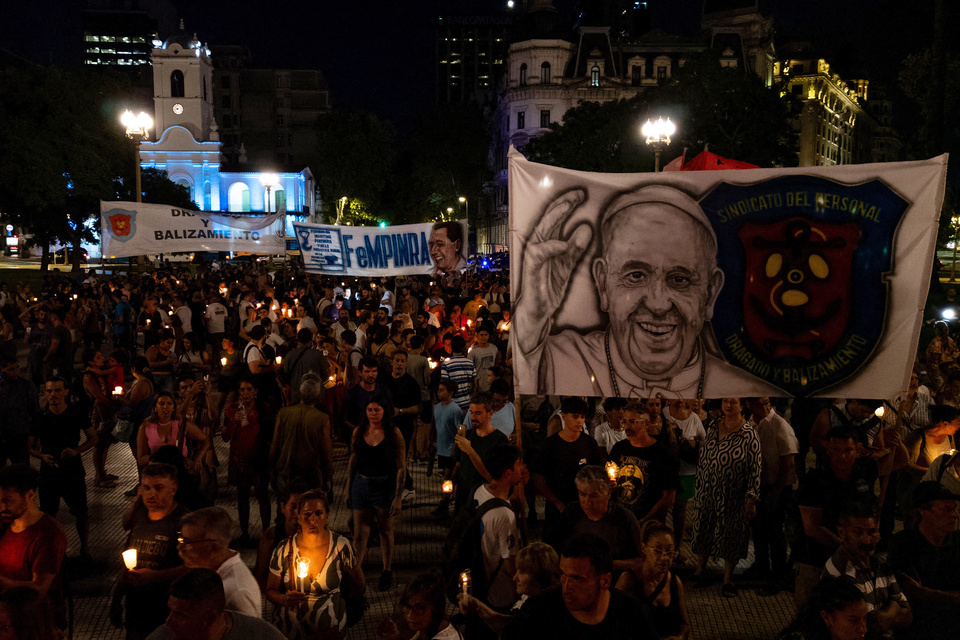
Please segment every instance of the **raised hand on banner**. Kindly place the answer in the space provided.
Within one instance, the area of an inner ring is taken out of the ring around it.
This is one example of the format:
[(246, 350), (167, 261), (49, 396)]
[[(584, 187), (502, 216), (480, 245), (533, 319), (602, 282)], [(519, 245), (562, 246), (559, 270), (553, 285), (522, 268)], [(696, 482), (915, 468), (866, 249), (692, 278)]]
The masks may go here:
[(584, 189), (573, 189), (562, 194), (549, 205), (527, 241), (523, 252), (522, 287), (516, 306), (515, 320), (512, 326), (519, 350), (527, 355), (539, 346), (548, 332), (550, 320), (561, 304), (568, 288), (572, 274), (592, 240), (593, 233), (589, 223), (585, 221), (576, 226), (564, 236), (564, 223), (584, 200), (586, 195)]

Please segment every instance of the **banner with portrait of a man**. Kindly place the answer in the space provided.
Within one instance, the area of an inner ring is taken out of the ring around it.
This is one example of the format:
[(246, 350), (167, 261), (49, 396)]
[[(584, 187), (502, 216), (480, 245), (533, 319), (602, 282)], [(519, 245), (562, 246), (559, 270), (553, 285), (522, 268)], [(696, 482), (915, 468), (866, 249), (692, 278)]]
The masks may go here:
[(513, 315), (511, 335), (517, 393), (633, 397), (816, 396), (846, 398), (890, 398), (906, 387), (915, 355), (933, 261), (946, 174), (947, 156), (913, 162), (821, 167), (596, 175), (529, 162), (511, 149), (509, 172)]

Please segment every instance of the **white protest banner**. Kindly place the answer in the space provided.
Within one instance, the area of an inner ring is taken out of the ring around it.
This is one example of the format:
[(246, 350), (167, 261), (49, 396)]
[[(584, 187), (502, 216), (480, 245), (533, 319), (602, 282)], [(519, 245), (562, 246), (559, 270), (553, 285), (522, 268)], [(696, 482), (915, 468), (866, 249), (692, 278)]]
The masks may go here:
[(821, 167), (596, 175), (527, 162), (520, 153), (511, 150), (509, 173), (514, 312), (511, 332), (517, 393), (602, 396), (704, 398), (790, 395), (847, 398), (890, 398), (906, 388), (915, 356), (933, 262), (948, 157), (912, 162)]
[(408, 275), (446, 273), (464, 270), (467, 265), (467, 220), (378, 227), (362, 227), (300, 223), (293, 224), (307, 273), (365, 276)]
[(245, 214), (215, 213), (184, 209), (163, 205), (129, 202), (101, 201), (101, 244), (103, 257), (126, 257), (175, 252), (213, 252), (226, 251), (273, 255), (285, 253), (284, 211), (262, 216)]

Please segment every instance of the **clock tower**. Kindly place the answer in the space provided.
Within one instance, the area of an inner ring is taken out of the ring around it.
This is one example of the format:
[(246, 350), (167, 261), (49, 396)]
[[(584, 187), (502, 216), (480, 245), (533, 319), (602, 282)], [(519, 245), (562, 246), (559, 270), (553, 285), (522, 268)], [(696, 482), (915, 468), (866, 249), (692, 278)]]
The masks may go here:
[(213, 114), (213, 68), (209, 50), (194, 35), (189, 37), (180, 21), (180, 33), (172, 36), (162, 43), (155, 41), (155, 47), (152, 51), (154, 86), (155, 125), (158, 137), (170, 126), (181, 126), (188, 130), (197, 142), (202, 142), (218, 140)]

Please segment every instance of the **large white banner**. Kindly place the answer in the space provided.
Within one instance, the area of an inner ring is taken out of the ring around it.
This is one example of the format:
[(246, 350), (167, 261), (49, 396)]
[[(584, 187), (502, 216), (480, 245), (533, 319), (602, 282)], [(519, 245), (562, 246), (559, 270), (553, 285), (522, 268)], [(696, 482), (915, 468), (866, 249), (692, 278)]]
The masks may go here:
[(924, 161), (850, 166), (631, 174), (591, 174), (532, 163), (511, 150), (509, 175), (514, 313), (511, 333), (517, 393), (635, 397), (813, 396), (847, 398), (889, 398), (905, 389), (914, 360), (933, 261), (947, 166), (947, 155)]
[(162, 205), (131, 202), (101, 201), (101, 238), (102, 254), (106, 259), (176, 252), (212, 252), (227, 251), (274, 255), (285, 254), (284, 211), (262, 216), (205, 212)]
[(380, 227), (363, 227), (294, 223), (294, 229), (306, 270), (310, 273), (363, 276), (411, 275), (460, 272), (467, 267), (467, 220)]

